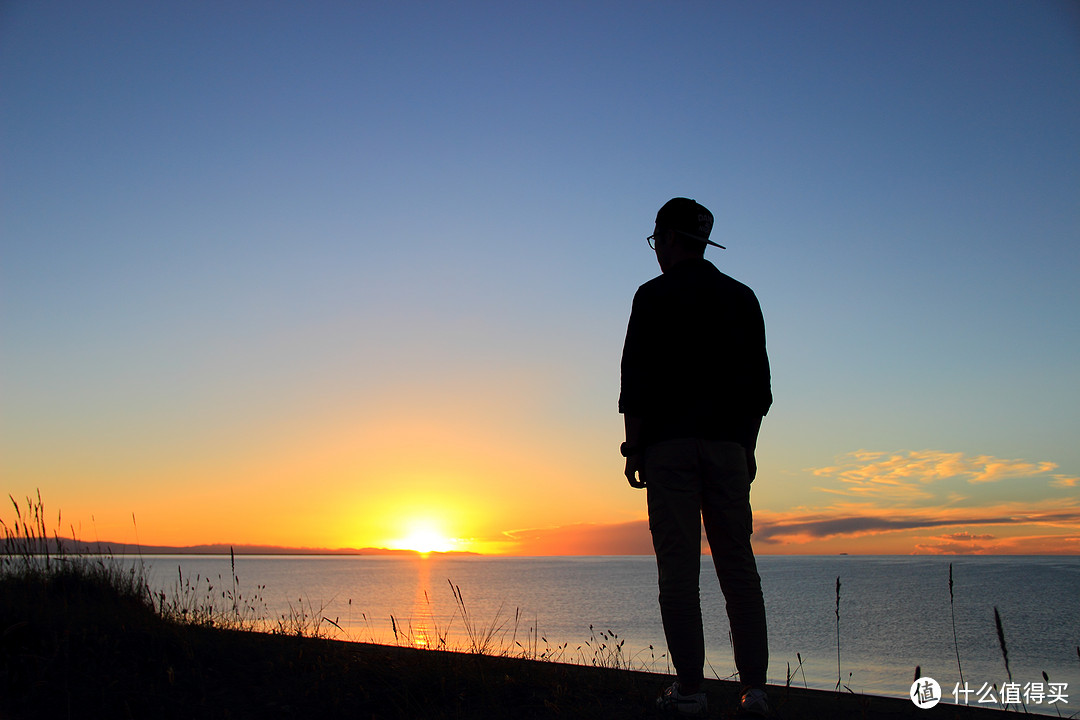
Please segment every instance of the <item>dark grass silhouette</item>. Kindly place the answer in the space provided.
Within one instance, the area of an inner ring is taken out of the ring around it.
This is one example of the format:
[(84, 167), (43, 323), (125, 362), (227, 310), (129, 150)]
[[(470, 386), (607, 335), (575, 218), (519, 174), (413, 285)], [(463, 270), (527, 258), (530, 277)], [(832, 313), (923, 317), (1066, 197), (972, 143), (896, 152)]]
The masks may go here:
[[(238, 595), (238, 579), (188, 582), (173, 599), (149, 591), (141, 564), (117, 561), (107, 555), (66, 555), (56, 534), (49, 536), (40, 497), (24, 509), (14, 502), (17, 519), (11, 528), (0, 519), (5, 534), (0, 559), (0, 718), (11, 720), (62, 718), (491, 718), (629, 718), (654, 716), (653, 701), (669, 676), (630, 670), (615, 632), (601, 633), (591, 666), (542, 660), (346, 642), (330, 639), (316, 612), (301, 611), (271, 622), (254, 615), (259, 603)], [(926, 717), (907, 700), (770, 685), (770, 701), (784, 720)], [(734, 681), (706, 680), (713, 717), (731, 717), (740, 690)], [(977, 720), (1000, 715), (988, 709), (950, 706), (935, 716)], [(490, 625), (478, 623), (474, 640), (484, 641)]]
[(966, 687), (961, 664), (956, 629), (954, 599), (953, 566), (950, 562), (949, 567), (948, 583), (950, 604), (950, 612), (954, 645), (956, 656), (959, 676), (961, 685)]

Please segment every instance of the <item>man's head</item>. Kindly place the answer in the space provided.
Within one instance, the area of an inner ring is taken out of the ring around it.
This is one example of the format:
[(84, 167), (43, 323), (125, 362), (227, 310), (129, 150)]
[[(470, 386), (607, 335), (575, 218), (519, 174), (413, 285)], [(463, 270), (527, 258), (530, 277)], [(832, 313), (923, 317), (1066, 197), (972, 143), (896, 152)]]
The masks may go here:
[(657, 212), (653, 244), (662, 272), (666, 271), (682, 260), (703, 257), (706, 244), (722, 248), (724, 247), (708, 239), (713, 225), (713, 214), (706, 208), (689, 198), (672, 198)]

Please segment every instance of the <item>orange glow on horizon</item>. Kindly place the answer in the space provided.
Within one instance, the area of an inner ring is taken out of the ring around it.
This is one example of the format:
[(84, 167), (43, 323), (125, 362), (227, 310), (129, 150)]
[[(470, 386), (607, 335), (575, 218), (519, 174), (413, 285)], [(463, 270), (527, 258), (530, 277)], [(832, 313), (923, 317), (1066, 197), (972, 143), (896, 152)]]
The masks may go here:
[[(644, 495), (631, 492), (608, 467), (559, 474), (552, 463), (533, 460), (515, 438), (481, 427), (400, 422), (321, 435), (322, 446), (299, 443), (240, 466), (227, 463), (188, 482), (188, 467), (160, 472), (153, 483), (121, 482), (111, 496), (99, 492), (93, 482), (42, 484), (50, 533), (89, 542), (180, 548), (203, 545), (246, 546), (259, 553), (282, 549), (310, 552), (406, 550), (421, 553), (461, 552), (511, 556), (652, 555)], [(887, 454), (862, 451), (842, 457), (836, 466), (809, 470), (815, 479), (797, 505), (783, 495), (784, 483), (763, 484), (754, 504), (754, 549), (759, 554), (1080, 554), (1080, 503), (1072, 492), (1080, 480), (1045, 461), (1011, 460), (928, 451), (909, 451)], [(312, 502), (295, 502), (295, 487), (311, 485), (319, 490)], [(37, 492), (11, 493), (21, 505)], [(9, 524), (10, 511), (0, 510), (0, 518)]]
[(459, 539), (447, 537), (436, 522), (428, 519), (418, 519), (409, 522), (406, 537), (390, 540), (386, 543), (388, 548), (410, 550), (424, 554), (435, 552), (446, 552), (459, 549), (462, 543)]

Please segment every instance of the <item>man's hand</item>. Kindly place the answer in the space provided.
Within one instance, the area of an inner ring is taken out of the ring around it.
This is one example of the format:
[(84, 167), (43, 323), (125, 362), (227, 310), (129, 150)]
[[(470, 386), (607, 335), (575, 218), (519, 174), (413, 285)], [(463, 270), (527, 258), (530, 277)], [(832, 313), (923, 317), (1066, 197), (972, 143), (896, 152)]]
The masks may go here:
[(623, 454), (632, 449), (637, 451), (627, 457), (624, 473), (631, 487), (638, 489), (646, 488), (646, 483), (641, 474), (642, 421), (640, 417), (624, 413), (625, 435), (626, 441), (622, 447)]
[(754, 449), (748, 449), (745, 451), (749, 478), (752, 483), (755, 478), (757, 473), (757, 464)]
[(624, 473), (631, 487), (638, 489), (642, 489), (646, 488), (646, 482), (641, 476), (641, 465), (640, 461), (641, 457), (640, 453), (626, 457), (625, 469)]

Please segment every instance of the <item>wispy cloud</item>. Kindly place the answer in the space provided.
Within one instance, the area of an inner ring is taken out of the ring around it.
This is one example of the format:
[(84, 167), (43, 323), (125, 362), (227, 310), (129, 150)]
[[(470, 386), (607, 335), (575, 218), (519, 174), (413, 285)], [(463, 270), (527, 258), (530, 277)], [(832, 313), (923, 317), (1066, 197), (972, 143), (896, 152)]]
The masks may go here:
[[(1064, 539), (1080, 534), (1080, 505), (1074, 500), (1063, 506), (1059, 500), (967, 508), (924, 508), (899, 511), (867, 504), (843, 506), (818, 510), (788, 513), (759, 513), (755, 521), (755, 541), (769, 545), (801, 545), (839, 538), (855, 539), (894, 533), (939, 532), (944, 529), (956, 528), (955, 532), (918, 538), (912, 549), (917, 551), (958, 552), (975, 552), (985, 549), (991, 541), (998, 549), (1016, 544), (1016, 537), (1002, 538), (985, 531), (996, 527), (1015, 533), (1019, 530), (1040, 528), (1045, 553), (1050, 539)], [(1073, 551), (1075, 544), (1060, 546), (1060, 551)]]
[(1040, 534), (1000, 538), (993, 536), (975, 536), (967, 537), (943, 536), (915, 546), (915, 553), (927, 554), (1080, 554), (1080, 535), (1053, 535)]
[(1075, 487), (1080, 484), (1080, 477), (1063, 475), (1054, 475), (1052, 480), (1049, 482), (1050, 486), (1064, 488)]
[[(1054, 462), (999, 458), (989, 455), (967, 456), (962, 453), (933, 450), (874, 451), (860, 450), (842, 456), (835, 465), (807, 469), (816, 477), (838, 479), (842, 485), (835, 487), (822, 487), (816, 488), (826, 493), (872, 498), (906, 499), (910, 500), (931, 498), (935, 494), (925, 486), (944, 480), (959, 479), (971, 484), (990, 483), (1010, 479), (1046, 476), (1059, 466)], [(1078, 479), (1055, 474), (1048, 482), (1061, 487), (1075, 485)]]
[(758, 517), (755, 523), (755, 540), (762, 542), (773, 542), (788, 541), (803, 542), (841, 536), (856, 537), (872, 534), (911, 530), (928, 530), (949, 527), (976, 525), (980, 526), (1006, 524), (1013, 520), (1007, 516), (970, 514), (962, 517), (943, 517), (931, 512), (903, 515), (868, 508), (863, 514), (847, 514), (840, 512), (825, 512)]
[(928, 541), (916, 545), (916, 551), (920, 553), (933, 554), (978, 554), (985, 553), (988, 548), (994, 547), (993, 541), (997, 539), (995, 535), (989, 534), (974, 534), (966, 532), (958, 532), (932, 538)]

